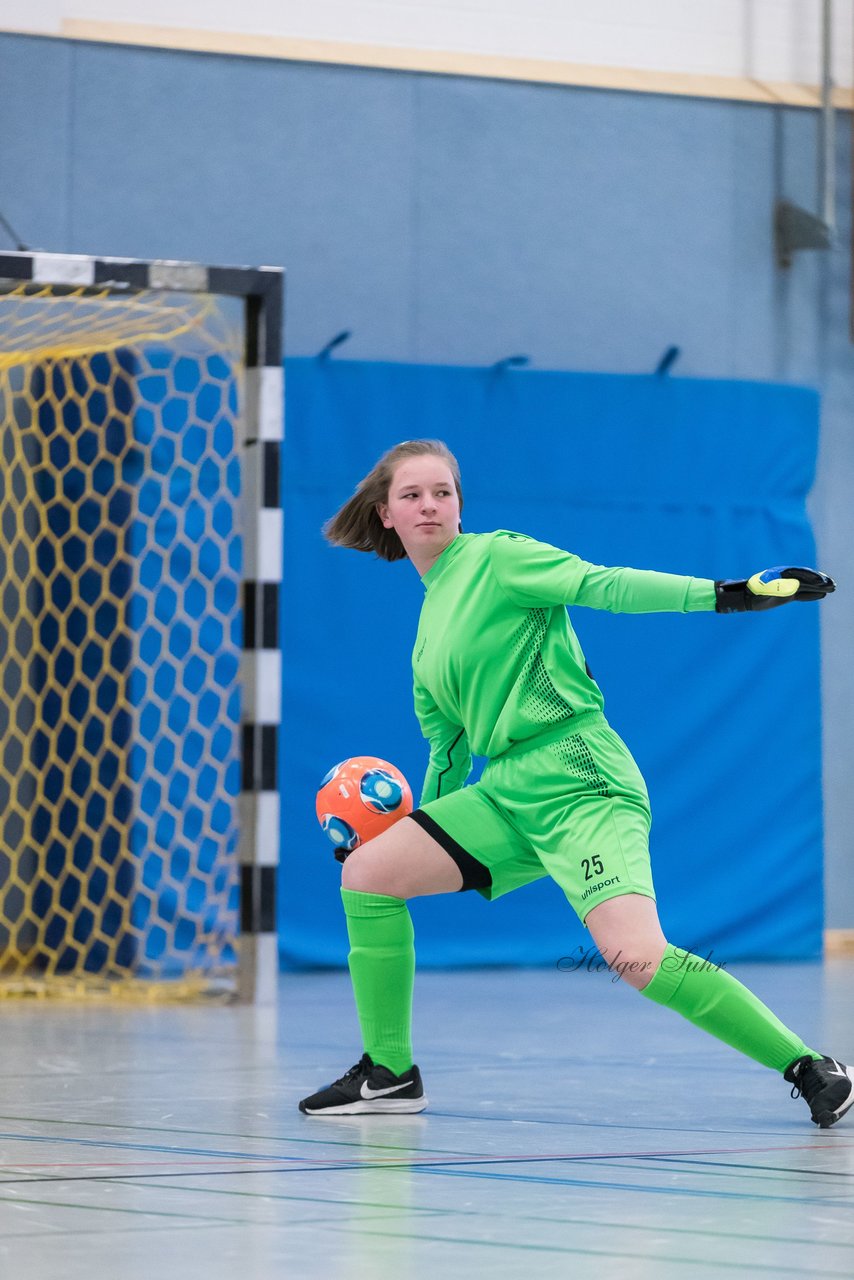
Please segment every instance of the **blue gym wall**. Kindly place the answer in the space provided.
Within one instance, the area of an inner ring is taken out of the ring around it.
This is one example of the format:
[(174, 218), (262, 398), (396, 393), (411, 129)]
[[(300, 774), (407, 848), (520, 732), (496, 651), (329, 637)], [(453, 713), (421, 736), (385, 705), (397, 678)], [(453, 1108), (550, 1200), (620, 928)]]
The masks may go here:
[[(838, 140), (839, 246), (832, 254), (803, 254), (787, 274), (774, 267), (770, 212), (776, 195), (814, 206), (816, 115), (795, 109), (92, 45), (0, 35), (0, 206), (30, 245), (62, 251), (285, 264), (288, 270), (288, 352), (314, 354), (336, 331), (352, 329), (348, 358), (483, 366), (510, 354), (528, 354), (536, 368), (646, 374), (671, 342), (682, 348), (674, 374), (801, 383), (822, 393), (822, 434), (811, 506), (822, 565), (843, 580), (854, 540), (854, 434), (851, 430), (854, 357), (847, 337), (850, 217), (850, 115), (841, 114)], [(854, 816), (849, 725), (854, 717), (854, 686), (849, 655), (854, 606), (842, 590), (822, 611), (822, 672), (828, 926), (854, 926), (854, 880), (848, 874)], [(734, 466), (733, 446), (723, 441), (706, 466)], [(518, 524), (510, 501), (502, 522)]]
[[(467, 532), (511, 526), (601, 563), (639, 565), (714, 578), (723, 563), (812, 563), (816, 551), (803, 504), (814, 474), (818, 408), (815, 392), (771, 384), (312, 360), (289, 361), (285, 502), (289, 525), (285, 562), (291, 604), (283, 619), (285, 716), (300, 732), (284, 742), (284, 879), (297, 890), (281, 902), (280, 944), (286, 964), (333, 963), (345, 959), (337, 866), (313, 815), (313, 793), (330, 766), (351, 755), (379, 755), (403, 767), (418, 797), (428, 754), (412, 709), (411, 651), (424, 588), (409, 562), (390, 564), (325, 545), (318, 531), (405, 419), (408, 435), (430, 435), (440, 428), (453, 443), (462, 468)], [(662, 921), (669, 938), (695, 951), (711, 948), (719, 962), (759, 956), (794, 958), (821, 953), (822, 856), (817, 609), (795, 606), (764, 615), (668, 614), (627, 617), (573, 607), (571, 618), (605, 698), (607, 718), (628, 743), (647, 778), (653, 808), (652, 855)], [(488, 963), (552, 964), (590, 943), (555, 884), (545, 881), (487, 906), (477, 895), (432, 897), (412, 904), (421, 966)], [(739, 465), (715, 467), (721, 447)], [(537, 423), (536, 439), (525, 437), (527, 422)]]

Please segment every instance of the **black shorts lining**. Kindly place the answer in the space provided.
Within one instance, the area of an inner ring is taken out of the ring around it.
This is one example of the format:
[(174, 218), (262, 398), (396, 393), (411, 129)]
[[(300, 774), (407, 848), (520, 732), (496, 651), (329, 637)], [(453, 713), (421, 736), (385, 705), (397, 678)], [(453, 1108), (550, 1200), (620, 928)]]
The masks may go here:
[(457, 865), (463, 877), (463, 882), (460, 891), (489, 888), (492, 884), (492, 877), (488, 868), (480, 862), (457, 842), (429, 815), (421, 809), (416, 809), (409, 816), (438, 843)]

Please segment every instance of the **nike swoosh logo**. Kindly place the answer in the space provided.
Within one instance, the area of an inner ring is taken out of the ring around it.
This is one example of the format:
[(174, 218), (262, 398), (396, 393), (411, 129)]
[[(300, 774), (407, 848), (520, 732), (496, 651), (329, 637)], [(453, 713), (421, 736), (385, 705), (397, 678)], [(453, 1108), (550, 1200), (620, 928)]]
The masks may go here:
[(363, 1081), (360, 1092), (362, 1098), (368, 1100), (391, 1094), (407, 1087), (412, 1082), (406, 1082), (398, 1085), (376, 1090), (372, 1089), (368, 1086), (367, 1081)]
[(828, 1069), (828, 1074), (837, 1075), (843, 1078), (849, 1079), (847, 1071), (838, 1063), (836, 1063), (836, 1067), (840, 1069), (835, 1070), (831, 1069)]

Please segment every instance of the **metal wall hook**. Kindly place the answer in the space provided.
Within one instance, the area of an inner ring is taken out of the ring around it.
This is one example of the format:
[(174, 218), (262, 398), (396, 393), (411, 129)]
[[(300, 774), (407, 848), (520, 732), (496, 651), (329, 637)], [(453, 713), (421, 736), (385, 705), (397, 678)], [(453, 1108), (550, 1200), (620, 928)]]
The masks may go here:
[(667, 376), (681, 353), (681, 348), (675, 345), (671, 345), (666, 349), (659, 362), (655, 370), (655, 376), (662, 378)]
[(511, 368), (521, 368), (527, 366), (530, 362), (530, 357), (526, 355), (516, 354), (504, 358), (494, 363), (492, 369), (497, 372), (502, 372)]
[(352, 335), (352, 331), (348, 330), (342, 330), (337, 334), (322, 348), (317, 357), (320, 360), (327, 360), (333, 351), (333, 350), (348, 340)]

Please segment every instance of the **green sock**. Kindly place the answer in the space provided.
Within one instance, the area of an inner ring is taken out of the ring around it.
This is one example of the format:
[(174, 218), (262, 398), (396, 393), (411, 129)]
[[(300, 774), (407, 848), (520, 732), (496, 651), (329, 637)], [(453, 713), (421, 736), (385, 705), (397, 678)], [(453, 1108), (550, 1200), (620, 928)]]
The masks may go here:
[(673, 1009), (705, 1031), (766, 1066), (782, 1073), (797, 1057), (808, 1056), (818, 1059), (823, 1056), (810, 1049), (771, 1012), (764, 1004), (736, 979), (710, 962), (668, 944), (659, 966), (650, 982), (642, 990), (642, 994), (657, 1003)]
[(411, 1040), (411, 1014), (415, 964), (414, 933), (410, 914), (405, 900), (383, 895), (355, 891), (342, 888), (341, 893), (346, 916), (350, 947), (348, 960), (364, 1048), (375, 1063), (381, 1064), (398, 1076), (413, 1066)]

